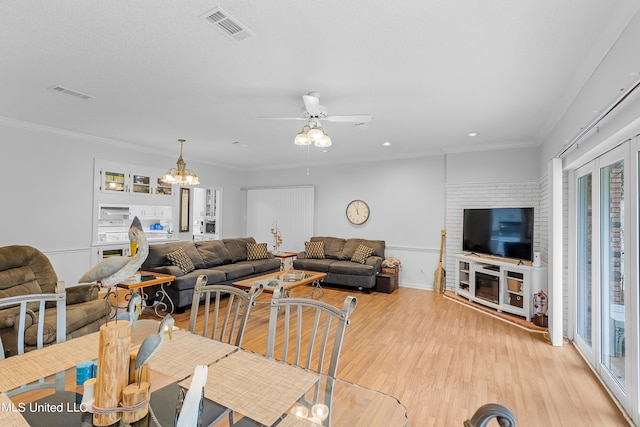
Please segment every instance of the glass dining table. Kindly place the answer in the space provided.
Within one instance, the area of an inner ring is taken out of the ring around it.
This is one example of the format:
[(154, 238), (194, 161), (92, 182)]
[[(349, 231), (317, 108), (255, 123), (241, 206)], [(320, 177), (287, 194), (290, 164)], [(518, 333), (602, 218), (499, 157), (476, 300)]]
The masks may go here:
[[(151, 393), (149, 414), (131, 426), (174, 425), (180, 392), (189, 388), (195, 365), (209, 365), (201, 414), (204, 426), (217, 421), (226, 426), (228, 409), (232, 410), (236, 419), (246, 416), (264, 425), (276, 425), (284, 427), (343, 426), (347, 427), (372, 426), (390, 427), (408, 425), (407, 409), (395, 398), (381, 392), (342, 380), (311, 372), (242, 349), (181, 330), (176, 330), (171, 341), (167, 340), (151, 361)], [(92, 426), (92, 415), (82, 403), (83, 386), (77, 386), (75, 381), (76, 367), (80, 362), (97, 358), (97, 333), (0, 361), (0, 425), (23, 426)], [(132, 347), (143, 338), (144, 332), (139, 332), (139, 339), (132, 332)], [(127, 425), (120, 421), (117, 425)]]

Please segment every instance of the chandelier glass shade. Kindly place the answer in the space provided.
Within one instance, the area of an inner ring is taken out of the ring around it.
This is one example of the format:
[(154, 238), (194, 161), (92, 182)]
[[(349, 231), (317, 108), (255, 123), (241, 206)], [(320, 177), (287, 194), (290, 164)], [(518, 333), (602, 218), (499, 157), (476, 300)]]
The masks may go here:
[(199, 184), (199, 180), (197, 175), (191, 170), (186, 168), (186, 164), (183, 159), (182, 154), (183, 143), (186, 141), (183, 139), (179, 139), (178, 142), (180, 142), (180, 154), (178, 159), (176, 168), (170, 168), (165, 174), (163, 181), (164, 182), (172, 184), (185, 185), (195, 185)]
[(305, 125), (301, 131), (295, 136), (294, 143), (297, 145), (309, 145), (313, 144), (318, 147), (324, 148), (329, 147), (333, 144), (329, 136), (325, 133), (321, 127), (312, 127)]

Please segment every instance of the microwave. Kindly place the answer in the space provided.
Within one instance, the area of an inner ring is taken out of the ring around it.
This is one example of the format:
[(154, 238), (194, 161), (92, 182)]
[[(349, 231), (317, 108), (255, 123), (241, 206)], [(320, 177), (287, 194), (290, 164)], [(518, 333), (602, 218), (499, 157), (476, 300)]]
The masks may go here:
[(216, 233), (216, 224), (215, 220), (205, 220), (204, 225), (204, 232), (207, 233)]

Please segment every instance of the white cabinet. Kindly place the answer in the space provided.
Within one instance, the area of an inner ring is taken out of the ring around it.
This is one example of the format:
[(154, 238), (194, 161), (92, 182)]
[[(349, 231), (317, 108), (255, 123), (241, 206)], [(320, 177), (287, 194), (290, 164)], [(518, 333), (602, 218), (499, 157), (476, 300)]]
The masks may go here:
[(220, 228), (219, 207), (221, 190), (217, 188), (194, 188), (192, 194), (193, 204), (192, 208), (193, 214), (192, 218), (193, 232), (193, 236), (194, 240), (215, 240), (219, 239), (220, 233)]
[(99, 214), (97, 224), (97, 243), (104, 243), (109, 244), (119, 242), (129, 242), (128, 230), (134, 217), (138, 217), (141, 223), (144, 232), (148, 241), (158, 241), (172, 239), (173, 235), (173, 208), (169, 205), (141, 205), (133, 204), (129, 205), (113, 204), (99, 205)]
[(131, 217), (136, 216), (141, 220), (146, 219), (171, 220), (172, 206), (141, 205), (131, 205), (129, 208)]
[(546, 291), (546, 267), (535, 267), (506, 259), (487, 258), (474, 255), (462, 255), (456, 255), (456, 280), (455, 293), (470, 300), (495, 309), (500, 312), (506, 312), (525, 317), (529, 322), (532, 314), (532, 301), (533, 293), (542, 290)]
[(123, 164), (119, 164), (106, 161), (97, 161), (98, 177), (100, 192), (107, 194), (116, 194), (157, 195), (163, 197), (172, 195), (172, 186), (163, 182), (158, 172), (149, 168), (140, 167), (139, 169), (128, 168)]
[(116, 168), (105, 168), (100, 170), (101, 180), (100, 188), (102, 192), (109, 193), (120, 193), (143, 194), (150, 195), (152, 192), (151, 177), (145, 174), (119, 170)]

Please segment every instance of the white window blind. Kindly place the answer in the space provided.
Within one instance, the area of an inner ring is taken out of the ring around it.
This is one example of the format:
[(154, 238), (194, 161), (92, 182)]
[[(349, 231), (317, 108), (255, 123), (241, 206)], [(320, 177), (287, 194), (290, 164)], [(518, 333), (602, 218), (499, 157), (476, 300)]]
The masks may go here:
[(299, 252), (304, 250), (304, 243), (313, 235), (314, 187), (278, 187), (276, 188), (256, 188), (247, 190), (247, 235), (255, 238), (258, 243), (267, 242), (269, 251), (273, 251), (274, 240), (271, 229), (276, 222), (284, 242), (279, 246), (279, 251)]

